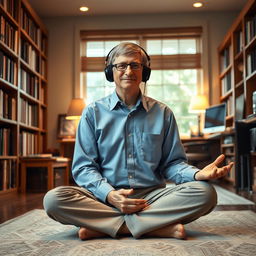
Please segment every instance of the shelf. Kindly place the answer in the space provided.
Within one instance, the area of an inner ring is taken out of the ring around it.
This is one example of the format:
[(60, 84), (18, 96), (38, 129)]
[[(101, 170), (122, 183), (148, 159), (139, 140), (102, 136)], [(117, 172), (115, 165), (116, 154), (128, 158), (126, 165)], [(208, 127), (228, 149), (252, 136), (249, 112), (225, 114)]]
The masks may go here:
[(2, 50), (8, 53), (9, 55), (17, 60), (18, 58), (18, 54), (4, 43), (4, 42), (0, 40), (0, 45)]
[(243, 80), (239, 81), (239, 82), (235, 84), (235, 88), (238, 89), (244, 86), (244, 80)]
[(34, 97), (22, 90), (20, 90), (21, 97), (28, 100), (28, 101), (32, 103), (36, 103), (39, 104), (40, 103), (39, 99), (38, 99)]
[(23, 37), (25, 37), (25, 38), (33, 47), (35, 49), (39, 52), (40, 52), (40, 48), (39, 47), (31, 38), (24, 29), (21, 28), (21, 32)]
[(13, 125), (17, 125), (17, 121), (15, 120), (8, 119), (6, 118), (0, 117), (0, 122), (2, 122), (3, 124), (3, 122), (7, 124)]
[(228, 157), (232, 157), (235, 156), (235, 153), (226, 153), (224, 154)]
[(228, 148), (236, 146), (233, 144), (221, 144), (221, 148)]
[(231, 96), (232, 96), (233, 91), (231, 90), (233, 89), (230, 90), (223, 95), (221, 97), (220, 101), (223, 102), (224, 101)]
[(254, 36), (250, 42), (245, 46), (245, 50), (246, 52), (251, 51), (252, 48), (256, 46), (256, 36)]
[(239, 61), (239, 60), (243, 59), (243, 51), (241, 51), (235, 55), (234, 59), (235, 61)]
[(38, 127), (33, 126), (25, 124), (26, 123), (20, 123), (20, 127), (27, 130), (37, 132), (35, 131), (40, 131), (40, 128)]
[(16, 92), (18, 91), (18, 87), (15, 85), (1, 78), (0, 79), (0, 83), (1, 87), (5, 88), (7, 90), (11, 91)]
[(7, 159), (17, 160), (18, 158), (18, 156), (4, 156), (0, 155), (0, 160), (4, 160), (6, 159), (9, 160)]
[(40, 101), (40, 104), (41, 108), (46, 109), (47, 109), (48, 105)]
[(230, 63), (229, 66), (224, 69), (221, 73), (220, 75), (220, 79), (224, 78), (227, 73), (231, 71), (232, 67), (232, 66)]
[[(256, 0), (248, 0), (245, 6), (236, 19), (228, 31), (218, 49), (219, 60), (219, 65), (220, 101), (222, 103), (226, 103), (227, 107), (226, 127), (230, 128), (233, 132), (232, 136), (235, 138), (236, 144), (227, 137), (227, 144), (221, 144), (221, 149), (224, 154), (232, 159), (236, 159), (231, 181), (239, 188), (241, 181), (241, 179), (248, 180), (246, 176), (249, 172), (248, 168), (246, 164), (247, 159), (243, 152), (250, 147), (249, 125), (245, 124), (256, 122), (256, 117), (249, 120), (243, 120), (242, 125), (236, 121), (234, 114), (236, 114), (237, 118), (239, 113), (242, 118), (251, 114), (253, 105), (252, 100), (252, 95), (256, 88), (256, 69), (254, 61), (256, 54), (256, 35), (255, 30), (256, 26), (255, 22), (256, 18)], [(223, 64), (228, 63), (233, 64), (228, 66), (225, 70), (222, 70)], [(243, 151), (239, 152), (236, 151), (237, 147), (242, 147)], [(253, 161), (253, 168), (256, 168), (256, 161)], [(255, 152), (250, 154), (251, 157), (255, 157)], [(226, 136), (223, 132), (221, 136)]]
[(0, 5), (0, 10), (1, 14), (5, 16), (8, 20), (8, 21), (12, 23), (12, 25), (16, 26), (17, 29), (19, 26), (19, 25), (13, 16), (4, 9), (2, 5)]
[(224, 136), (234, 135), (235, 133), (235, 129), (232, 127), (227, 127), (225, 131), (220, 134)]
[(246, 81), (248, 81), (256, 78), (256, 69), (255, 71), (246, 77)]
[(32, 8), (27, 0), (5, 0), (4, 3), (8, 3), (14, 8), (10, 11), (15, 17), (14, 19), (1, 4), (0, 6), (1, 26), (1, 36), (0, 45), (1, 53), (0, 58), (3, 72), (1, 72), (0, 85), (0, 107), (4, 117), (0, 117), (0, 132), (1, 140), (5, 143), (0, 145), (0, 151), (2, 155), (0, 157), (0, 171), (4, 178), (0, 179), (0, 193), (17, 192), (18, 186), (20, 156), (29, 153), (36, 154), (43, 153), (47, 148), (47, 142), (45, 138), (47, 137), (47, 104), (46, 104), (48, 84), (47, 79), (47, 56), (46, 52), (47, 40), (47, 30), (40, 19)]
[(243, 120), (245, 121), (243, 122), (250, 123), (256, 122), (256, 115), (255, 117), (250, 118)]
[(33, 73), (39, 77), (41, 77), (41, 74), (38, 72), (33, 68), (29, 65), (30, 64), (25, 61), (26, 60), (20, 59), (20, 63), (24, 66), (25, 66), (27, 70), (31, 70), (29, 71)]

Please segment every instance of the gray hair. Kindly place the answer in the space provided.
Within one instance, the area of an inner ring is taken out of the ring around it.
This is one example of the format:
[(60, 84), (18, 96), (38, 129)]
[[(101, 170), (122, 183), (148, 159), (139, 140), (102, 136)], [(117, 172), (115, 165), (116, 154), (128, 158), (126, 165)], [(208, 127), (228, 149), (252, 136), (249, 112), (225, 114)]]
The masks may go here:
[(144, 66), (148, 66), (150, 65), (149, 60), (149, 58), (145, 51), (138, 45), (134, 43), (128, 42), (122, 42), (111, 50), (108, 57), (106, 61), (106, 65), (110, 65), (110, 64), (114, 63), (115, 58), (116, 58), (122, 55), (127, 56), (131, 56), (137, 53), (138, 53), (141, 55), (141, 59), (142, 63)]

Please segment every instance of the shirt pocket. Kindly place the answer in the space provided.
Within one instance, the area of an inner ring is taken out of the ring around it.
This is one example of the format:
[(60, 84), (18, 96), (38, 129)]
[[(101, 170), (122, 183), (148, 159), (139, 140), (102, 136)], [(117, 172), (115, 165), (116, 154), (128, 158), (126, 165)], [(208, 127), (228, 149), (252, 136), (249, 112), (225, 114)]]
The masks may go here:
[(143, 133), (142, 135), (141, 148), (141, 152), (142, 156), (145, 161), (150, 162), (157, 164), (160, 161), (162, 153), (162, 136), (159, 134), (155, 134)]

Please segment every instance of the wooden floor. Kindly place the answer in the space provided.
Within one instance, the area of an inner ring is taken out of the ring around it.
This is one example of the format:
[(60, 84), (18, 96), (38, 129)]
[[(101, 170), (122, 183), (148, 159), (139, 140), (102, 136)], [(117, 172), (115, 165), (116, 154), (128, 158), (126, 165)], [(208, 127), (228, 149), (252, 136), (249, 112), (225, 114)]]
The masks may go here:
[[(36, 209), (43, 209), (43, 198), (45, 193), (33, 193), (19, 194), (21, 193), (13, 194), (8, 193), (0, 196), (0, 224), (8, 220), (23, 214), (31, 210)], [(254, 204), (254, 206), (240, 205), (234, 206), (217, 206), (215, 210), (251, 210), (256, 212), (256, 208)], [(256, 193), (248, 193), (244, 192), (239, 194), (252, 201), (256, 203)], [(223, 182), (219, 182), (218, 185), (220, 185), (224, 188), (230, 191), (235, 192), (234, 188), (229, 183)]]

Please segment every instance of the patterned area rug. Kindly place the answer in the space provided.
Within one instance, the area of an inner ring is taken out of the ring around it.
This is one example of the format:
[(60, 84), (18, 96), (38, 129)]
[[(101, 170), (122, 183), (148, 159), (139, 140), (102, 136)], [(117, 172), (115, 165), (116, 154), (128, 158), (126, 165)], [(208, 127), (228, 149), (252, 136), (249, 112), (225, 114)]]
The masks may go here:
[(214, 185), (215, 188), (217, 193), (218, 197), (217, 205), (254, 205), (254, 202), (251, 201), (238, 195), (227, 190), (217, 185)]
[(15, 255), (24, 256), (33, 256), (37, 255), (44, 256), (61, 256), (65, 255), (76, 256), (159, 256), (173, 255), (171, 256), (222, 256), (226, 255), (235, 256), (255, 256), (256, 248), (256, 214), (251, 211), (215, 211), (187, 225), (186, 228), (188, 236), (187, 240), (145, 238), (141, 239), (126, 238), (114, 239), (109, 238), (84, 241), (80, 241), (77, 236), (77, 228), (73, 226), (62, 225), (48, 218), (43, 210), (34, 210), (26, 214), (6, 222), (0, 225), (0, 255), (9, 256)]

